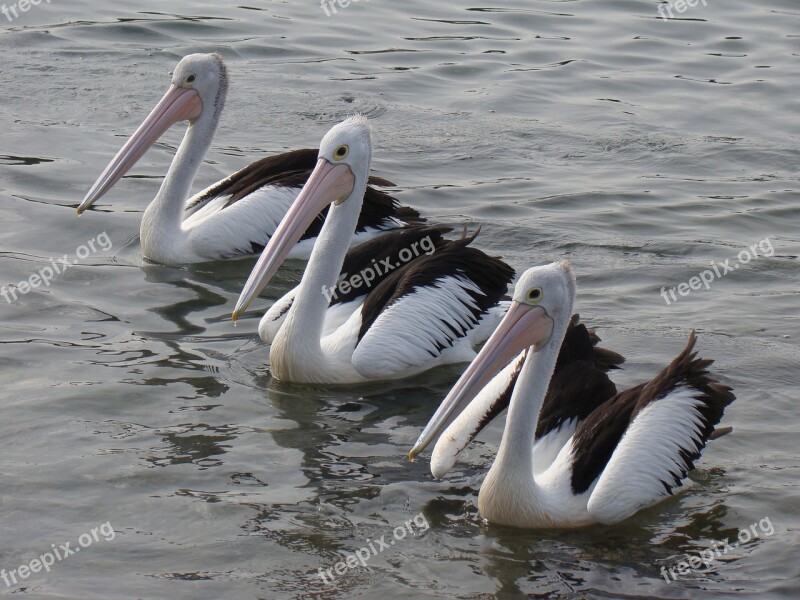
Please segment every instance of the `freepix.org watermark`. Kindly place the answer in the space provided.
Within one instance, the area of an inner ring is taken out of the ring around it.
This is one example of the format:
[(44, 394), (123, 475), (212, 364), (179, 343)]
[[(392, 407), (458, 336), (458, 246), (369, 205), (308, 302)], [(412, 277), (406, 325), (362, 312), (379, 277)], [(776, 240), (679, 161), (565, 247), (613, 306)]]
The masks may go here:
[[(351, 4), (359, 2), (359, 0), (321, 0), (321, 7), (325, 12), (328, 17), (338, 13), (337, 7), (343, 9), (348, 8)], [(368, 3), (371, 0), (361, 0)]]
[(373, 259), (371, 265), (361, 270), (360, 272), (341, 279), (334, 287), (322, 286), (322, 292), (330, 302), (338, 298), (340, 293), (345, 295), (364, 286), (369, 289), (377, 277), (382, 276), (398, 268), (424, 253), (429, 256), (435, 252), (435, 246), (430, 237), (426, 237), (413, 243), (410, 247), (401, 249), (398, 255), (400, 263), (392, 263), (392, 257), (386, 257), (381, 260)]
[(76, 249), (75, 258), (71, 258), (67, 253), (62, 258), (50, 258), (50, 264), (44, 267), (24, 281), (20, 281), (17, 285), (1, 286), (0, 293), (9, 304), (18, 300), (20, 295), (24, 295), (42, 286), (49, 287), (53, 279), (61, 275), (72, 266), (87, 258), (92, 254), (102, 251), (108, 251), (114, 246), (107, 233), (103, 232)]
[(774, 527), (769, 517), (765, 517), (756, 523), (751, 524), (748, 528), (741, 529), (738, 533), (736, 541), (728, 539), (715, 542), (708, 548), (693, 556), (686, 555), (686, 559), (681, 561), (674, 567), (668, 568), (662, 565), (661, 573), (668, 584), (699, 569), (703, 566), (708, 569), (714, 561), (755, 539), (772, 536), (775, 532)]
[(769, 238), (764, 238), (759, 242), (741, 251), (737, 256), (738, 262), (731, 263), (732, 259), (727, 259), (722, 262), (711, 262), (712, 269), (705, 270), (685, 282), (669, 288), (661, 287), (660, 294), (668, 306), (678, 300), (678, 295), (682, 297), (688, 296), (691, 292), (705, 287), (706, 290), (710, 289), (712, 283), (717, 279), (721, 278), (747, 264), (758, 257), (770, 257), (774, 255), (775, 250)]
[(115, 539), (116, 534), (110, 522), (106, 522), (98, 527), (93, 528), (88, 532), (81, 535), (78, 539), (77, 546), (73, 547), (71, 541), (59, 545), (51, 544), (51, 550), (12, 570), (0, 569), (0, 578), (5, 583), (7, 588), (20, 584), (26, 580), (33, 574), (43, 571), (49, 572), (54, 565), (102, 540), (109, 542)]
[(388, 534), (374, 540), (367, 539), (365, 546), (352, 553), (347, 554), (344, 559), (327, 569), (320, 568), (317, 574), (327, 586), (335, 583), (336, 575), (343, 576), (349, 569), (355, 569), (360, 566), (366, 568), (369, 560), (394, 546), (398, 542), (403, 541), (408, 535), (421, 534), (428, 530), (430, 526), (426, 518), (421, 512), (393, 529), (391, 539), (386, 539)]
[(17, 3), (9, 5), (4, 4), (0, 7), (0, 11), (7, 19), (10, 22), (19, 17), (20, 13), (26, 13), (34, 6), (38, 6), (44, 2), (50, 4), (52, 0), (19, 0)]
[(665, 2), (659, 4), (658, 12), (663, 21), (674, 18), (674, 12), (681, 14), (687, 12), (690, 8), (694, 8), (701, 4), (705, 7), (707, 4), (707, 0), (676, 0), (673, 2)]

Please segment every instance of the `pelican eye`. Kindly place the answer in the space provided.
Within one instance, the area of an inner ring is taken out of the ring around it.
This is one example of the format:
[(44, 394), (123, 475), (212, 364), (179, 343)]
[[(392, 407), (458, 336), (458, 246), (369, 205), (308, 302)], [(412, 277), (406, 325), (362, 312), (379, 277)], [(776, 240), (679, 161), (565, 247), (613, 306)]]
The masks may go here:
[(537, 287), (530, 289), (527, 293), (527, 301), (533, 303), (539, 302), (543, 295), (542, 289)]
[(194, 83), (196, 79), (196, 75), (192, 74), (193, 75), (189, 75), (186, 80), (187, 83)]
[(349, 154), (349, 146), (345, 145), (342, 145), (335, 149), (333, 156), (334, 160), (342, 160), (346, 158)]

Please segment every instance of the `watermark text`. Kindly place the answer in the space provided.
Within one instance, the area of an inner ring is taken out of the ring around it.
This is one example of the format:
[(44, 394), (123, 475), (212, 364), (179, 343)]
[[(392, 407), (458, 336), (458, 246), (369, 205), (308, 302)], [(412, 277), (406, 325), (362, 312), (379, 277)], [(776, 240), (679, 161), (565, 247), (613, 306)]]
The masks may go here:
[(350, 569), (356, 569), (360, 566), (366, 568), (369, 560), (394, 546), (398, 542), (404, 540), (408, 535), (421, 534), (428, 530), (430, 526), (426, 518), (421, 512), (412, 518), (399, 525), (392, 530), (391, 539), (386, 539), (388, 534), (374, 540), (367, 539), (365, 546), (352, 553), (347, 554), (344, 559), (327, 569), (320, 568), (317, 574), (327, 586), (335, 583), (336, 575), (342, 576)]
[(369, 289), (376, 278), (385, 275), (418, 257), (423, 253), (429, 256), (436, 250), (435, 244), (430, 237), (426, 237), (415, 242), (409, 247), (403, 248), (398, 252), (399, 263), (393, 263), (391, 255), (380, 260), (372, 259), (372, 264), (364, 268), (358, 273), (342, 278), (334, 287), (322, 286), (322, 292), (330, 302), (338, 298), (340, 294), (345, 295), (364, 286)]
[(741, 251), (737, 256), (738, 262), (731, 263), (732, 259), (727, 259), (722, 262), (711, 261), (711, 269), (707, 269), (685, 282), (669, 288), (661, 287), (660, 294), (668, 306), (678, 301), (678, 295), (682, 297), (688, 296), (691, 292), (705, 287), (706, 290), (710, 289), (712, 283), (717, 279), (721, 278), (747, 264), (756, 258), (773, 256), (775, 252), (773, 245), (769, 238), (764, 238), (759, 242)]
[(51, 0), (19, 0), (18, 2), (9, 6), (4, 4), (0, 7), (0, 11), (7, 19), (10, 22), (19, 17), (20, 13), (25, 13), (29, 11), (32, 6), (39, 6), (43, 1), (50, 5)]
[[(353, 3), (359, 2), (359, 0), (321, 0), (321, 6), (325, 13), (329, 17), (338, 12), (337, 7), (344, 9), (349, 7)], [(369, 2), (371, 0), (364, 0), (365, 2)]]
[(6, 584), (7, 588), (20, 584), (29, 578), (32, 574), (38, 573), (43, 570), (48, 573), (55, 564), (62, 561), (101, 540), (109, 542), (114, 540), (116, 536), (114, 529), (109, 521), (93, 528), (79, 537), (77, 546), (71, 547), (71, 541), (58, 545), (52, 543), (50, 550), (22, 565), (12, 570), (0, 569), (0, 578)]
[(61, 275), (72, 266), (76, 265), (82, 260), (97, 252), (110, 250), (113, 244), (107, 233), (103, 232), (76, 249), (75, 258), (71, 258), (67, 253), (62, 258), (50, 258), (50, 264), (44, 267), (24, 281), (17, 284), (0, 287), (0, 293), (5, 299), (10, 304), (19, 299), (19, 295), (24, 295), (39, 287), (49, 287), (53, 279)]
[(676, 0), (673, 2), (663, 2), (659, 4), (658, 12), (662, 20), (674, 19), (674, 12), (681, 14), (686, 12), (691, 8), (695, 8), (700, 4), (707, 7), (707, 0)]
[(719, 558), (747, 543), (758, 538), (772, 536), (775, 532), (774, 527), (769, 517), (765, 517), (756, 523), (751, 524), (748, 528), (741, 529), (738, 533), (736, 540), (727, 539), (714, 542), (711, 547), (703, 550), (698, 555), (686, 556), (685, 560), (680, 561), (676, 566), (668, 568), (664, 566), (661, 567), (661, 573), (667, 583), (675, 582), (680, 577), (684, 577), (704, 566), (707, 570)]

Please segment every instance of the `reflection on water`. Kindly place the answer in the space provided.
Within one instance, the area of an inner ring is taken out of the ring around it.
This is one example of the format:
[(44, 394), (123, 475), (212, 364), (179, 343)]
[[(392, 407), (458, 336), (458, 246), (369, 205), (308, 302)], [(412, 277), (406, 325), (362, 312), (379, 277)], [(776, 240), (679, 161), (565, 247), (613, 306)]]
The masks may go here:
[[(700, 597), (739, 594), (794, 597), (796, 535), (798, 345), (797, 114), (796, 32), (800, 15), (791, 1), (710, 3), (688, 18), (663, 21), (654, 3), (513, 1), (482, 7), (459, 2), (358, 2), (328, 19), (319, 6), (292, 1), (232, 4), (177, 0), (150, 9), (128, 1), (98, 5), (82, 1), (40, 4), (7, 25), (0, 16), (0, 120), (0, 285), (14, 285), (105, 230), (114, 248), (11, 304), (0, 300), (0, 369), (4, 411), (0, 424), (1, 527), (11, 542), (0, 547), (0, 568), (12, 568), (108, 519), (119, 533), (113, 542), (31, 577), (24, 588), (31, 595), (107, 598), (134, 591), (142, 598), (339, 598)], [(615, 378), (620, 388), (649, 378), (682, 347), (692, 327), (719, 377), (736, 388), (738, 399), (725, 417), (735, 434), (710, 444), (687, 491), (615, 528), (529, 532), (485, 525), (477, 515), (477, 492), (496, 451), (503, 423), (492, 424), (442, 483), (430, 479), (426, 455), (411, 464), (405, 454), (459, 373), (455, 367), (408, 381), (342, 388), (287, 386), (270, 378), (267, 349), (254, 334), (262, 310), (300, 280), (301, 267), (289, 264), (235, 329), (229, 315), (254, 260), (166, 268), (143, 261), (137, 236), (143, 208), (155, 195), (183, 133), (175, 127), (108, 196), (79, 220), (73, 211), (97, 175), (159, 97), (179, 56), (196, 51), (220, 51), (229, 63), (232, 87), (218, 133), (196, 183), (198, 189), (269, 153), (316, 145), (330, 125), (357, 111), (371, 117), (375, 128), (375, 171), (398, 184), (398, 197), (438, 224), (483, 229), (476, 243), (521, 269), (558, 258), (570, 258), (579, 278), (578, 312), (629, 360)], [(669, 307), (658, 293), (768, 236), (776, 251)], [(768, 516), (776, 534), (745, 545), (705, 569), (668, 584), (659, 572)], [(422, 511), (431, 526), (325, 586), (317, 573)]]

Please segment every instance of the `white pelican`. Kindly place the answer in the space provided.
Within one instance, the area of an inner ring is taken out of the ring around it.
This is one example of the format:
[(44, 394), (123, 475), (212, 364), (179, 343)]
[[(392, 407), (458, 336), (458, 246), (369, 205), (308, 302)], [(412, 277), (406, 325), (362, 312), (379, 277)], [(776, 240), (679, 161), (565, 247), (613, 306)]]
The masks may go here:
[(432, 456), (432, 472), (441, 475), (452, 463), (452, 452), (447, 446), (464, 437), (463, 430), (485, 415), (466, 407), (484, 386), (498, 385), (493, 379), (513, 359), (524, 361), (510, 400), (503, 437), (494, 462), (479, 492), (479, 512), (488, 522), (524, 528), (567, 527), (617, 523), (671, 495), (681, 485), (707, 441), (731, 431), (727, 428), (713, 429), (734, 397), (730, 388), (715, 381), (706, 370), (712, 361), (697, 358), (694, 348), (696, 340), (694, 331), (682, 353), (652, 380), (606, 399), (582, 421), (552, 459), (537, 462), (536, 430), (542, 421), (542, 406), (568, 325), (575, 297), (575, 279), (568, 264), (560, 263), (530, 269), (520, 278), (506, 316), (440, 406), (409, 454), (412, 459), (449, 423)]
[[(364, 289), (338, 321), (338, 326), (330, 326), (330, 292), (339, 282), (343, 264), (361, 209), (372, 153), (371, 129), (367, 119), (358, 115), (334, 127), (322, 140), (316, 168), (265, 249), (243, 289), (233, 314), (234, 322), (275, 273), (304, 231), (326, 205), (330, 208), (299, 287), (278, 302), (274, 314), (285, 313), (274, 337), (270, 352), (271, 373), (279, 380), (301, 383), (347, 383), (401, 378), (417, 374), (441, 364), (470, 361), (475, 355), (473, 347), (486, 339), (502, 316), (500, 302), (513, 276), (513, 270), (500, 260), (468, 246), (474, 237), (455, 241), (442, 241), (432, 253), (414, 252), (414, 244), (397, 252), (385, 252), (373, 247), (375, 264), (386, 255), (406, 255), (406, 262), (383, 264), (390, 272), (377, 284), (355, 285), (355, 276), (367, 279), (359, 273), (349, 273), (348, 285)], [(400, 235), (394, 243), (403, 243)]]
[[(361, 306), (371, 290), (395, 272), (384, 267), (387, 264), (396, 265), (405, 263), (406, 255), (401, 256), (407, 249), (416, 247), (428, 255), (439, 250), (444, 246), (453, 243), (444, 239), (443, 235), (453, 230), (449, 227), (418, 225), (411, 225), (400, 229), (396, 229), (362, 243), (348, 251), (345, 257), (339, 278), (339, 282), (349, 281), (351, 275), (362, 273), (370, 279), (369, 285), (365, 284), (343, 290), (341, 284), (326, 294), (330, 296), (330, 303), (326, 311), (323, 330), (323, 335), (329, 334), (341, 325)], [(298, 293), (299, 285), (276, 301), (263, 316), (259, 325), (259, 334), (263, 341), (271, 344), (284, 321)]]
[[(96, 181), (76, 211), (81, 214), (115, 185), (171, 126), (188, 120), (188, 129), (156, 197), (144, 213), (139, 231), (144, 255), (150, 260), (165, 264), (183, 264), (255, 254), (262, 250), (316, 164), (317, 150), (303, 149), (264, 158), (189, 198), (191, 186), (214, 136), (225, 101), (228, 85), (227, 70), (219, 54), (193, 54), (182, 59), (176, 67), (169, 90)], [(402, 206), (392, 197), (369, 186), (353, 240), (358, 243), (409, 222), (420, 221), (417, 211)], [(290, 258), (307, 259), (320, 228), (324, 214), (312, 221), (290, 254)], [(382, 186), (392, 185), (388, 181), (370, 177), (370, 183)]]
[[(617, 388), (606, 373), (624, 363), (624, 358), (615, 352), (595, 346), (600, 340), (594, 331), (579, 323), (579, 315), (573, 315), (562, 344), (541, 410), (533, 441), (534, 473), (542, 472), (549, 466), (580, 424), (602, 403), (617, 394)], [(435, 478), (441, 479), (454, 464), (462, 450), (495, 418), (507, 408), (527, 354), (522, 352), (481, 390), (443, 435), (435, 447), (430, 467)]]

